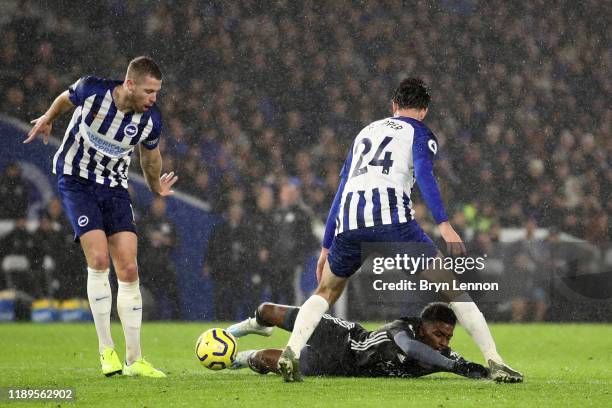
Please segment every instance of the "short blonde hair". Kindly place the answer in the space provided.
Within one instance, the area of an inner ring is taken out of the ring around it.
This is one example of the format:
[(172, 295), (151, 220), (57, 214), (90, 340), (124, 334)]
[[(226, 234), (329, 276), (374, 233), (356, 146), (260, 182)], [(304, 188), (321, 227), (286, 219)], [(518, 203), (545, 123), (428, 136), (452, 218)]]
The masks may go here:
[(162, 78), (162, 74), (160, 69), (158, 65), (152, 58), (145, 56), (140, 56), (135, 58), (129, 63), (127, 71), (127, 77), (133, 79), (142, 77), (146, 75), (149, 75), (156, 79), (161, 80)]

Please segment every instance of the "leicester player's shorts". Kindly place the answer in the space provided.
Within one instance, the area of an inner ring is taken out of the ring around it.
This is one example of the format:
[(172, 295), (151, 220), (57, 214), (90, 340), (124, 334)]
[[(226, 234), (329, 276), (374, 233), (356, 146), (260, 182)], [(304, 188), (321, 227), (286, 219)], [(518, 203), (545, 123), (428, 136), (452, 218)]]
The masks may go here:
[(336, 276), (347, 278), (354, 274), (360, 267), (363, 261), (362, 244), (371, 243), (412, 243), (418, 245), (406, 245), (402, 247), (410, 256), (416, 256), (423, 255), (432, 257), (436, 255), (437, 249), (433, 242), (421, 228), (415, 220), (404, 223), (369, 227), (342, 232), (335, 237), (328, 253), (328, 260), (331, 270)]
[[(305, 376), (342, 376), (353, 375), (355, 364), (351, 353), (350, 342), (351, 338), (358, 338), (368, 331), (359, 324), (351, 322), (335, 317), (326, 314), (324, 315), (308, 342), (306, 347), (301, 351), (300, 358), (300, 369)], [(299, 309), (295, 308), (296, 316)]]
[(64, 208), (75, 233), (74, 240), (78, 241), (79, 237), (92, 230), (103, 230), (109, 236), (121, 231), (130, 231), (136, 233), (135, 221), (130, 197), (127, 189), (120, 187), (110, 187), (79, 177), (67, 175), (58, 175), (58, 186)]

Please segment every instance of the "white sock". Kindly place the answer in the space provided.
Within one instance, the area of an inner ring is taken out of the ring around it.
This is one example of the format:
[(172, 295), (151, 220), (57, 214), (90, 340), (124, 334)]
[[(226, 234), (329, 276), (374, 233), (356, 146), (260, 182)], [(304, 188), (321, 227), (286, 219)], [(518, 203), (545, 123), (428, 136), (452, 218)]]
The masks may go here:
[(453, 310), (460, 324), (468, 333), (480, 349), (486, 361), (491, 360), (497, 363), (503, 363), (503, 360), (496, 350), (496, 346), (488, 326), (483, 315), (474, 302), (451, 302), (450, 306)]
[(90, 307), (94, 321), (99, 342), (99, 353), (101, 354), (106, 346), (114, 349), (114, 345), (111, 334), (110, 321), (110, 316), (112, 304), (112, 294), (109, 282), (109, 269), (101, 270), (96, 270), (88, 267), (87, 292)]
[(132, 282), (124, 282), (118, 281), (117, 309), (123, 328), (126, 347), (126, 356), (125, 361), (128, 366), (141, 357), (140, 336), (140, 332), (142, 321), (142, 299), (139, 284), (139, 280)]
[(297, 315), (292, 333), (287, 346), (290, 347), (295, 354), (298, 359), (302, 349), (304, 347), (319, 323), (323, 315), (329, 308), (329, 304), (323, 297), (316, 295), (312, 295), (301, 307)]

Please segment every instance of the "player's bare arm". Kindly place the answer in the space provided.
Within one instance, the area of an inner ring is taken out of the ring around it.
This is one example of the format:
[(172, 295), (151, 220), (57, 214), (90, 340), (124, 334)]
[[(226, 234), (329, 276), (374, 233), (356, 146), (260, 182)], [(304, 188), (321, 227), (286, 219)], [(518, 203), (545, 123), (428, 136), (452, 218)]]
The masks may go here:
[(65, 91), (56, 98), (47, 111), (47, 112), (38, 118), (31, 121), (34, 126), (30, 131), (27, 138), (22, 142), (26, 144), (32, 142), (39, 134), (43, 133), (43, 140), (44, 144), (47, 144), (52, 130), (52, 122), (58, 117), (71, 110), (74, 106), (69, 99), (69, 91)]
[(454, 257), (460, 256), (464, 256), (466, 253), (466, 249), (464, 244), (461, 238), (448, 221), (446, 221), (439, 224), (438, 227), (441, 235), (447, 245), (448, 254)]
[(178, 179), (178, 176), (174, 175), (174, 172), (166, 173), (160, 176), (162, 165), (162, 159), (160, 150), (157, 148), (150, 150), (140, 146), (139, 150), (140, 154), (140, 162), (147, 184), (152, 192), (159, 194), (161, 196), (168, 196), (174, 194), (172, 187)]

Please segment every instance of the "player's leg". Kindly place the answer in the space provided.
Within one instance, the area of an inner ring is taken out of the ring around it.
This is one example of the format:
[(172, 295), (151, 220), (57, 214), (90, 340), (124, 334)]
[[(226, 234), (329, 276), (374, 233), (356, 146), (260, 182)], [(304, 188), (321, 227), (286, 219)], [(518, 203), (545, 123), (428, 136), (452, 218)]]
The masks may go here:
[(261, 374), (274, 373), (278, 374), (278, 361), (283, 350), (277, 349), (265, 349), (263, 350), (247, 350), (238, 353), (235, 360), (230, 368), (234, 370), (236, 369), (249, 368), (257, 373)]
[(120, 232), (109, 236), (109, 246), (115, 272), (117, 276), (118, 283), (117, 310), (122, 323), (125, 337), (126, 347), (126, 355), (125, 360), (128, 365), (132, 363), (141, 357), (140, 340), (140, 331), (142, 319), (142, 299), (139, 286), (138, 271), (136, 260), (137, 252), (137, 238), (135, 234), (131, 232)]
[[(497, 381), (516, 382), (522, 381), (523, 377), (520, 373), (506, 365), (497, 351), (496, 345), (484, 316), (467, 292), (454, 290), (453, 289), (440, 292), (453, 310), (459, 322), (478, 346), (490, 367), (492, 378)], [(454, 279), (452, 272), (438, 268), (432, 268), (422, 273), (422, 277), (431, 282), (442, 283), (442, 282), (449, 283)], [(438, 253), (438, 257), (442, 257), (442, 253)], [(454, 285), (448, 285), (452, 288)]]
[[(291, 306), (275, 304), (266, 302), (261, 304), (256, 310), (253, 317), (248, 318), (227, 328), (228, 332), (236, 337), (242, 337), (251, 334), (258, 334), (266, 337), (271, 335), (275, 326), (286, 330), (291, 331), (293, 327), (293, 321), (289, 322), (286, 321), (289, 315), (289, 311), (297, 309)], [(290, 323), (291, 329), (288, 329)]]
[(87, 261), (88, 268), (87, 287), (87, 294), (99, 341), (99, 349), (102, 371), (108, 377), (122, 372), (122, 364), (114, 348), (114, 343), (111, 336), (110, 318), (112, 305), (112, 294), (109, 279), (109, 269), (110, 263), (107, 239), (104, 231), (97, 229), (85, 233), (80, 236), (80, 243)]
[[(495, 343), (485, 319), (483, 315), (468, 293), (450, 289), (441, 293), (455, 313), (459, 322), (479, 347), (490, 367), (493, 379), (512, 382), (517, 381), (522, 381), (522, 375), (505, 364), (497, 351)], [(432, 246), (431, 256), (443, 257), (442, 253), (436, 250), (432, 240), (425, 233), (415, 221), (404, 225), (402, 231), (402, 238), (404, 242), (412, 242), (422, 244), (428, 244)], [(453, 273), (434, 263), (434, 267), (423, 272), (421, 276), (431, 282), (446, 283), (452, 288), (452, 282), (455, 278)]]
[(296, 318), (290, 339), (279, 360), (279, 369), (285, 381), (301, 381), (302, 379), (299, 369), (299, 363), (300, 353), (308, 341), (310, 337), (319, 323), (324, 313), (335, 303), (342, 293), (346, 285), (348, 278), (336, 276), (332, 271), (327, 260), (323, 269), (321, 281), (315, 292), (301, 307)]
[(140, 290), (137, 262), (137, 237), (135, 233), (130, 231), (124, 231), (113, 234), (108, 238), (111, 257), (118, 281), (117, 310), (123, 327), (126, 349), (125, 366), (123, 370), (124, 374), (157, 377), (165, 377), (162, 372), (154, 368), (142, 358), (141, 352), (140, 335), (142, 320), (142, 298)]
[(98, 337), (100, 358), (103, 374), (110, 376), (121, 372), (122, 368), (121, 362), (114, 349), (114, 344), (111, 336), (110, 321), (112, 302), (112, 295), (109, 280), (109, 253), (106, 235), (104, 231), (103, 214), (97, 202), (93, 182), (76, 177), (61, 175), (58, 179), (58, 187), (64, 209), (75, 233), (75, 240), (79, 239), (87, 264), (87, 294)]
[(109, 282), (109, 270), (110, 262), (107, 241), (104, 231), (100, 230), (93, 230), (83, 234), (80, 238), (80, 243), (84, 253), (87, 263), (88, 274), (87, 283), (87, 294), (98, 336), (99, 344), (99, 352), (102, 353), (106, 347), (114, 348), (114, 344), (112, 340), (110, 326), (110, 317), (112, 302), (112, 297), (111, 288)]

